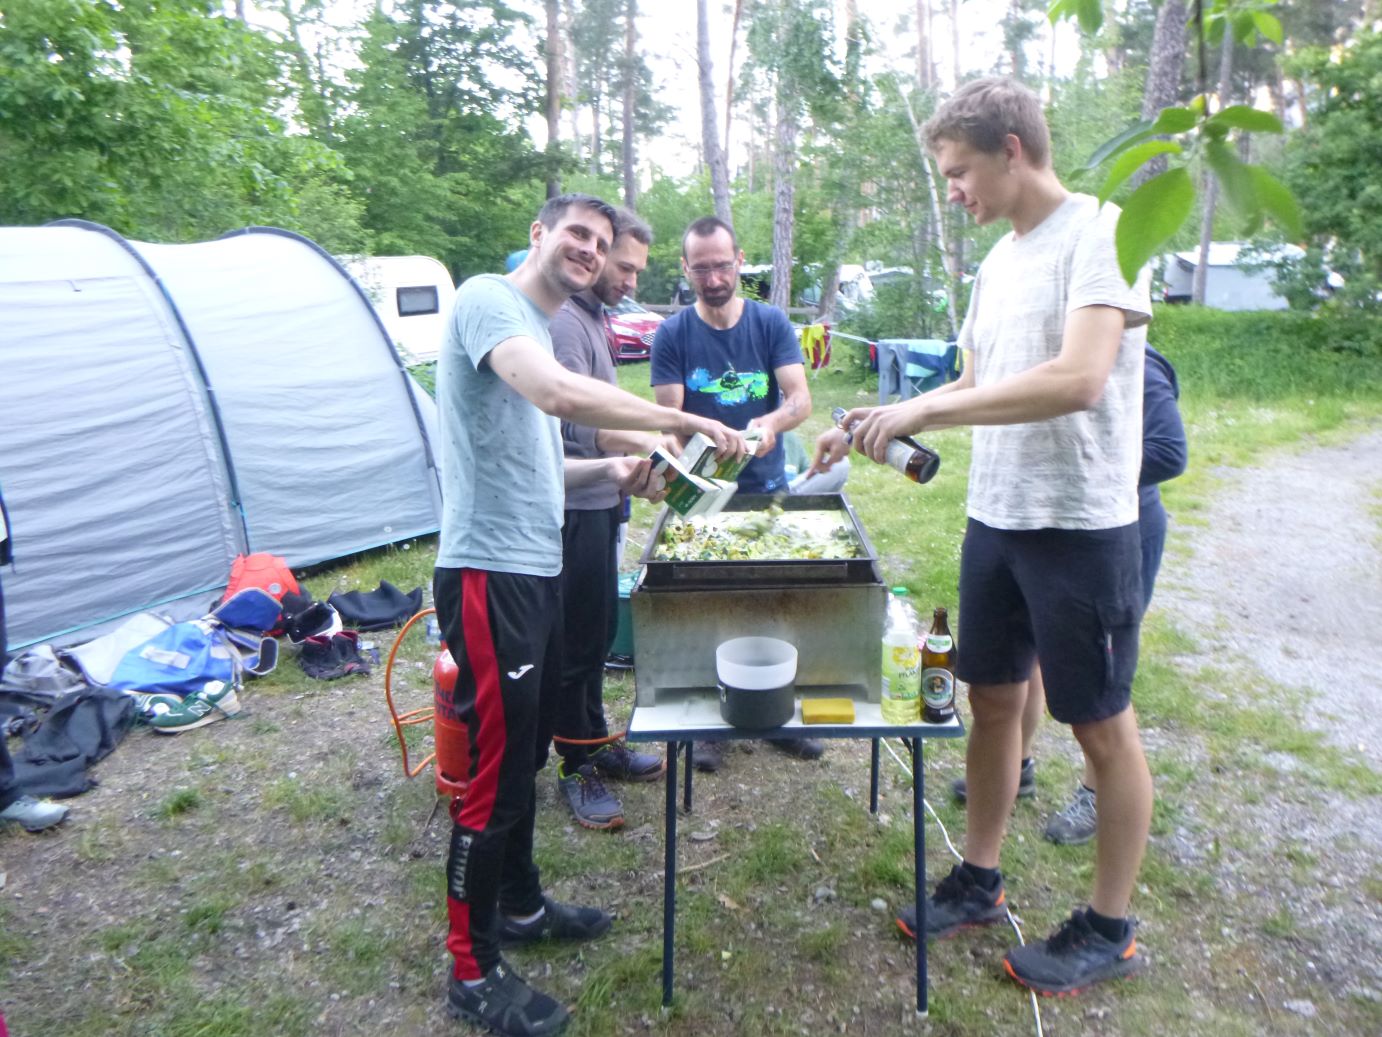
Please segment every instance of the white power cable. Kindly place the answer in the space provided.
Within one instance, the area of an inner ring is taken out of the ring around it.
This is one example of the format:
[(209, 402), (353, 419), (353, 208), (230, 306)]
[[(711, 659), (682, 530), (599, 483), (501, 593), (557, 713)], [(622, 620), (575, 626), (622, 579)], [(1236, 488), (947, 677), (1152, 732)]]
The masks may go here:
[[(955, 847), (944, 825), (927, 799), (923, 795), (923, 805), (939, 830), (947, 848), (956, 861), (963, 863), (963, 856)], [(1035, 991), (1028, 990), (1037, 1037), (1044, 1037), (1044, 1033), (1038, 1000)], [(915, 780), (912, 769), (887, 740), (883, 738), (882, 743), (910, 780)], [(1020, 945), (1025, 945), (1025, 940), (1019, 923), (1013, 915), (1009, 903), (1005, 900), (1005, 912), (1007, 920), (1016, 935)], [(919, 946), (918, 953), (925, 953), (925, 934), (919, 934)], [(920, 820), (914, 818), (914, 824)], [(898, 739), (905, 744), (905, 739)]]

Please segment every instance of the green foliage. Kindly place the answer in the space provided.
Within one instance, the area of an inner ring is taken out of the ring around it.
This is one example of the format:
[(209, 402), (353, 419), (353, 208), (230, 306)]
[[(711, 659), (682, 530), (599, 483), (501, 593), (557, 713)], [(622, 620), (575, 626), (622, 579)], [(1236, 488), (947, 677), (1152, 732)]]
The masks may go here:
[(1289, 140), (1286, 156), (1285, 182), (1300, 196), (1310, 200), (1303, 217), (1307, 233), (1316, 246), (1316, 257), (1328, 243), (1328, 265), (1344, 277), (1344, 288), (1336, 294), (1336, 306), (1376, 310), (1382, 288), (1382, 186), (1377, 172), (1382, 166), (1382, 103), (1377, 85), (1382, 75), (1382, 35), (1367, 33), (1358, 37), (1355, 45), (1336, 54), (1323, 48), (1307, 50), (1291, 63), (1289, 70), (1310, 85), (1311, 111), (1309, 123)]

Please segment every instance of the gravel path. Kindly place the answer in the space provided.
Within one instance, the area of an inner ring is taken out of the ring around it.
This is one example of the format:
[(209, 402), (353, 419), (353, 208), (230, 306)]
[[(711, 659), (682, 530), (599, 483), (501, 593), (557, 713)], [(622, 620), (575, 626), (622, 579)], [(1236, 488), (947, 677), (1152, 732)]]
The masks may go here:
[[(1184, 672), (1208, 664), (1261, 675), (1268, 683), (1304, 690), (1313, 707), (1304, 721), (1340, 749), (1359, 754), (1377, 769), (1382, 755), (1382, 429), (1374, 429), (1343, 445), (1276, 454), (1251, 468), (1226, 470), (1200, 525), (1174, 524), (1154, 606), (1199, 643)], [(1282, 910), (1291, 916), (1294, 935), (1275, 941), (1279, 982), (1270, 989), (1291, 991), (1286, 998), (1267, 996), (1279, 1010), (1313, 1016), (1312, 1001), (1342, 994), (1382, 1004), (1382, 903), (1359, 890), (1360, 882), (1376, 879), (1382, 852), (1382, 817), (1378, 797), (1347, 794), (1321, 787), (1292, 755), (1277, 752), (1265, 762), (1276, 772), (1266, 781), (1230, 774), (1206, 776), (1211, 797), (1253, 792), (1230, 806), (1257, 844), (1256, 853), (1229, 855), (1217, 866), (1216, 882), (1227, 903), (1237, 904), (1239, 933), (1259, 931), (1264, 918)]]

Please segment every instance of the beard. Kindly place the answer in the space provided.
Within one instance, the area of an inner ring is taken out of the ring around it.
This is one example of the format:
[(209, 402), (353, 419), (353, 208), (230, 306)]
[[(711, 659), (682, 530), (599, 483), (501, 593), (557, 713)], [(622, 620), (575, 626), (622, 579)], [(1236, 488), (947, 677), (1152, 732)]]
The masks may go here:
[(710, 307), (715, 308), (723, 306), (734, 296), (735, 290), (734, 283), (723, 285), (716, 285), (711, 287), (703, 286), (698, 286), (696, 290), (698, 297)]
[(573, 270), (571, 263), (579, 264), (579, 260), (569, 252), (562, 252), (550, 260), (544, 267), (550, 282), (556, 285), (567, 295), (574, 295), (591, 287), (597, 275), (585, 270)]

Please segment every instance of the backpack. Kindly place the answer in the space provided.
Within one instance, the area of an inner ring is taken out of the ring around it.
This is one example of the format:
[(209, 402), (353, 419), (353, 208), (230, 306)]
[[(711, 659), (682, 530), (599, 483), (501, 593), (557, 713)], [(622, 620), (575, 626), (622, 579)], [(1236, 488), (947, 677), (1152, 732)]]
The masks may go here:
[[(233, 561), (226, 590), (219, 602), (224, 603), (241, 591), (248, 588), (257, 588), (263, 590), (281, 602), (285, 593), (300, 594), (300, 587), (283, 557), (264, 552), (237, 556)], [(280, 625), (267, 632), (270, 636), (278, 636), (283, 632)]]

